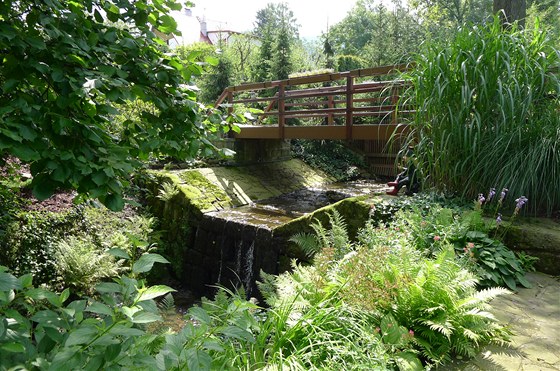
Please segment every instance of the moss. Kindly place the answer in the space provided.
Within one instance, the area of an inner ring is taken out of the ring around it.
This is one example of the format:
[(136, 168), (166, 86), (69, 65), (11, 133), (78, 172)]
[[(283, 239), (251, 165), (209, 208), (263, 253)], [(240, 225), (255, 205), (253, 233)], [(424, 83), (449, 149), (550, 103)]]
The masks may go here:
[(182, 192), (183, 192), (186, 198), (190, 200), (192, 205), (202, 212), (212, 211), (217, 209), (221, 209), (232, 206), (231, 201), (232, 201), (225, 191), (208, 180), (202, 174), (196, 170), (189, 170), (177, 174), (177, 177), (182, 181), (178, 188)]
[[(364, 196), (345, 199), (333, 204), (326, 206), (283, 225), (275, 229), (273, 233), (277, 240), (287, 240), (294, 235), (298, 233), (313, 233), (311, 225), (317, 221), (327, 226), (329, 219), (329, 213), (334, 209), (338, 211), (344, 219), (347, 225), (347, 229), (350, 239), (355, 239), (358, 230), (364, 226), (370, 217), (371, 205), (372, 200)], [(284, 250), (284, 254), (289, 258), (296, 258), (302, 260), (306, 260), (305, 255), (297, 245), (287, 241)]]
[(505, 242), (508, 247), (516, 251), (522, 251), (528, 254), (539, 258), (535, 265), (536, 269), (541, 272), (556, 275), (560, 274), (560, 224), (545, 218), (532, 218), (530, 219), (521, 219), (516, 221), (514, 225), (509, 227), (505, 238)]

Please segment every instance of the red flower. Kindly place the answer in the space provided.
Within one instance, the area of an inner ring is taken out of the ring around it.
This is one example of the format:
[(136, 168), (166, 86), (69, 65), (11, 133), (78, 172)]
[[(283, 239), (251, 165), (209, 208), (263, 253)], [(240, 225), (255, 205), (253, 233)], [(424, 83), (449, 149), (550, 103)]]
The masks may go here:
[(434, 240), (437, 241), (441, 240), (441, 237), (439, 235), (435, 235), (437, 236), (434, 236)]

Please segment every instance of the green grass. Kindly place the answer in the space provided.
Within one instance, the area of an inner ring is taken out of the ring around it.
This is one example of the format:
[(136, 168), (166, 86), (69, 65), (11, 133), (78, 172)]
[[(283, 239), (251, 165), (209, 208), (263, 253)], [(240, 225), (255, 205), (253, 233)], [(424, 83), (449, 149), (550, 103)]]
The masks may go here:
[(521, 195), (529, 197), (529, 210), (549, 213), (560, 208), (560, 109), (559, 52), (551, 46), (544, 31), (537, 29), (520, 31), (515, 28), (503, 30), (497, 18), (491, 24), (461, 30), (453, 42), (445, 45), (432, 44), (416, 59), (416, 67), (408, 75), (413, 84), (403, 102), (414, 105), (418, 111), (411, 125), (413, 129), (408, 141), (416, 146), (416, 156), (427, 182), (439, 188), (472, 197), (493, 187), (507, 187), (515, 198)]

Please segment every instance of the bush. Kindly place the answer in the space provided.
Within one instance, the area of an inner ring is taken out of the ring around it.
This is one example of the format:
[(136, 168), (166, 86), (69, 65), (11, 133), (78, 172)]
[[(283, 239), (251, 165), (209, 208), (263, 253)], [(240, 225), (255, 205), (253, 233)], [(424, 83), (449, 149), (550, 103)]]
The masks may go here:
[(310, 140), (295, 140), (292, 146), (294, 155), (310, 165), (323, 171), (334, 178), (338, 181), (344, 181), (354, 179), (360, 174), (360, 170), (366, 167), (364, 159), (348, 148), (341, 142), (328, 140), (324, 141)]
[(514, 27), (503, 29), (497, 16), (493, 23), (461, 30), (453, 41), (444, 45), (430, 42), (423, 53), (416, 58), (416, 67), (408, 74), (413, 86), (408, 92), (404, 104), (412, 104), (416, 109), (416, 117), (411, 124), (410, 143), (417, 143), (415, 152), (421, 169), (435, 187), (474, 198), (480, 191), (500, 184), (505, 185), (515, 194), (524, 194), (532, 200), (532, 211), (551, 212), (560, 208), (560, 148), (557, 144), (560, 140), (560, 82), (557, 70), (560, 64), (560, 52), (551, 46), (545, 32), (537, 28), (520, 31)]
[[(36, 284), (59, 285), (64, 284), (61, 275), (67, 278), (74, 277), (67, 283), (75, 288), (87, 291), (93, 287), (86, 288), (85, 281), (81, 284), (76, 281), (76, 274), (91, 278), (91, 284), (96, 281), (95, 275), (106, 276), (116, 268), (100, 265), (108, 270), (103, 273), (92, 272), (93, 266), (86, 268), (91, 263), (71, 250), (77, 248), (81, 253), (89, 255), (93, 260), (100, 259), (100, 263), (105, 261), (103, 257), (106, 251), (114, 247), (123, 248), (131, 258), (137, 258), (141, 253), (153, 251), (158, 240), (158, 235), (153, 230), (154, 219), (139, 215), (126, 216), (126, 212), (116, 213), (106, 209), (78, 205), (69, 210), (61, 212), (39, 211), (25, 211), (19, 210), (12, 216), (3, 237), (0, 233), (0, 264), (7, 266), (17, 274), (32, 274)], [(73, 265), (79, 261), (83, 263), (79, 268)], [(83, 268), (82, 272), (75, 271)]]
[[(278, 280), (271, 304), (291, 302), (300, 303), (301, 308), (307, 308), (327, 296), (337, 297), (352, 308), (370, 313), (370, 321), (378, 326), (386, 316), (390, 315), (413, 336), (409, 344), (403, 349), (410, 356), (417, 354), (428, 364), (443, 364), (454, 355), (474, 356), (481, 345), (494, 342), (501, 343), (507, 339), (507, 331), (487, 312), (489, 300), (497, 295), (507, 293), (506, 289), (498, 288), (481, 291), (476, 291), (477, 277), (462, 266), (456, 256), (452, 245), (446, 244), (434, 251), (434, 258), (428, 257), (411, 243), (410, 230), (401, 229), (402, 224), (397, 222), (388, 226), (376, 227), (371, 223), (359, 233), (359, 242), (353, 246), (354, 251), (345, 254), (342, 259), (335, 258), (352, 246), (342, 246), (334, 241), (344, 241), (345, 228), (340, 225), (333, 229), (336, 235), (321, 232), (316, 238), (315, 245), (321, 246), (321, 250), (315, 257), (313, 266), (308, 268), (297, 267), (294, 272), (283, 275)], [(306, 246), (312, 245), (304, 235), (299, 235), (295, 241)], [(331, 224), (338, 219), (335, 214), (331, 219)], [(443, 224), (452, 225), (454, 221)]]

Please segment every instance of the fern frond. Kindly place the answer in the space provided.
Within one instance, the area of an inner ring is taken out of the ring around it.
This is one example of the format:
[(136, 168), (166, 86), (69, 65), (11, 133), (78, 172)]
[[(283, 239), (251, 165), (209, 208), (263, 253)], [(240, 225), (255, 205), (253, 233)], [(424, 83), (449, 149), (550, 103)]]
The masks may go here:
[(273, 306), (278, 297), (276, 283), (276, 275), (269, 274), (261, 270), (260, 275), (262, 281), (257, 281), (257, 286), (265, 301), (268, 305)]
[(474, 296), (475, 297), (482, 302), (487, 302), (492, 299), (493, 299), (498, 296), (512, 294), (512, 291), (502, 287), (491, 287), (493, 288), (489, 288), (478, 291)]
[(312, 257), (321, 250), (322, 247), (318, 239), (315, 235), (309, 233), (305, 233), (301, 232), (303, 233), (298, 233), (293, 236), (289, 239), (290, 242), (294, 242), (304, 253), (308, 257)]
[(177, 187), (175, 183), (167, 182), (166, 182), (162, 184), (162, 189), (160, 189), (158, 193), (157, 198), (165, 202), (166, 202), (170, 201), (173, 197), (179, 193), (179, 189)]
[(168, 293), (158, 304), (159, 309), (164, 312), (168, 312), (175, 311), (176, 306), (175, 305), (174, 296), (170, 293)]

